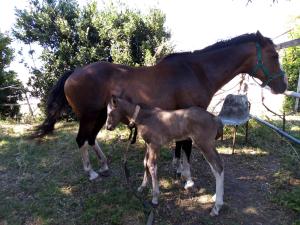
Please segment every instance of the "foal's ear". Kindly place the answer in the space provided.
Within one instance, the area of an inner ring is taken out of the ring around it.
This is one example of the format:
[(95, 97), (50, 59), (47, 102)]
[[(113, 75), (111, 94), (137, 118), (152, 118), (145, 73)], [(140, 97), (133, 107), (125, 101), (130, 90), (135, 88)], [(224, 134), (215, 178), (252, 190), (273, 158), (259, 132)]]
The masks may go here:
[(117, 101), (118, 101), (116, 96), (114, 95), (112, 95), (111, 102), (112, 106), (115, 107), (117, 106)]

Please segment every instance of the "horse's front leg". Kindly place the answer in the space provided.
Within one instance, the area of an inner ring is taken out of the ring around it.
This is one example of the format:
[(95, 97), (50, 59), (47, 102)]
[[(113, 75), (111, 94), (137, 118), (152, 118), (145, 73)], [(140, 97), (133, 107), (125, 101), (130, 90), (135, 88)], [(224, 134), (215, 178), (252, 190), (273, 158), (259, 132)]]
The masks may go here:
[(101, 167), (100, 165), (99, 173), (103, 176), (108, 176), (109, 174), (108, 175), (109, 167), (108, 169), (107, 159), (105, 155), (99, 145), (97, 141), (98, 140), (95, 140), (95, 144), (92, 146), (100, 162)]
[(190, 168), (190, 163), (189, 163), (185, 152), (182, 156), (182, 170), (181, 175), (186, 181), (185, 185), (184, 186), (185, 189), (188, 189), (193, 187), (194, 185), (194, 181), (192, 180)]
[[(183, 177), (186, 181), (184, 188), (186, 189), (190, 188), (194, 186), (194, 183), (191, 176), (191, 172), (190, 159), (192, 148), (192, 141), (190, 140), (185, 140), (183, 141), (177, 141), (176, 143), (176, 147), (174, 153), (173, 162), (173, 166), (176, 170), (177, 175), (179, 175)], [(181, 152), (181, 147), (184, 153), (182, 155)], [(182, 158), (182, 160), (179, 159)]]
[(147, 166), (152, 179), (152, 195), (153, 195), (152, 199), (152, 203), (153, 205), (157, 205), (158, 204), (159, 190), (159, 185), (157, 175), (157, 156), (159, 149), (160, 146), (155, 145), (153, 144), (149, 144), (148, 147), (148, 153)]
[(99, 176), (98, 173), (97, 173), (93, 170), (89, 159), (88, 146), (88, 142), (86, 141), (80, 148), (81, 153), (82, 155), (82, 159), (83, 163), (84, 171), (89, 173), (89, 180), (93, 180), (97, 178)]
[(147, 148), (145, 153), (144, 162), (143, 160), (144, 168), (144, 175), (143, 180), (141, 185), (138, 189), (139, 192), (142, 192), (147, 185), (148, 183), (148, 177), (149, 171), (147, 166), (148, 154), (148, 148)]

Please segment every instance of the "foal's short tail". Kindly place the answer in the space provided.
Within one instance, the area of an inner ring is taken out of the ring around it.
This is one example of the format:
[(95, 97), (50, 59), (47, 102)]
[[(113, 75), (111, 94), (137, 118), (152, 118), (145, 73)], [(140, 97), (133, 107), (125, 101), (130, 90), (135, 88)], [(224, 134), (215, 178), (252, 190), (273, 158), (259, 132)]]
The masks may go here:
[(64, 85), (67, 79), (73, 72), (74, 71), (66, 71), (59, 79), (50, 92), (50, 94), (47, 101), (46, 112), (46, 118), (42, 124), (38, 126), (34, 134), (33, 135), (34, 138), (38, 137), (42, 137), (47, 134), (52, 132), (54, 130), (54, 126), (61, 114), (68, 105), (67, 99), (66, 99), (64, 91)]

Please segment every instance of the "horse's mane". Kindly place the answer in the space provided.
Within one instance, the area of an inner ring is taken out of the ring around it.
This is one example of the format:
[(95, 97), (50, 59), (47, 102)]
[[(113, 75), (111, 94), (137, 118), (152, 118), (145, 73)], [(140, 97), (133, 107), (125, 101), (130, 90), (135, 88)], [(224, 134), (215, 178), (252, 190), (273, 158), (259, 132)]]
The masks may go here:
[(261, 36), (257, 35), (257, 33), (253, 33), (249, 34), (244, 34), (227, 40), (223, 40), (216, 42), (216, 43), (204, 48), (203, 49), (190, 52), (171, 53), (163, 58), (162, 59), (161, 61), (179, 56), (188, 56), (195, 53), (204, 53), (232, 46), (233, 45), (237, 45), (250, 42), (257, 42), (263, 46), (266, 42), (273, 44), (272, 40), (270, 38), (264, 37), (262, 40)]

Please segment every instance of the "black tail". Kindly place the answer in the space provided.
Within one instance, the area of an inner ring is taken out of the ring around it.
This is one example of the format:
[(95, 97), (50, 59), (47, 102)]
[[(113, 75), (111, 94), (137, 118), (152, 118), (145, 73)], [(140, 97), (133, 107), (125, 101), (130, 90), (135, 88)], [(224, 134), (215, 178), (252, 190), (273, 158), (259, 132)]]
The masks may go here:
[(50, 94), (47, 101), (46, 112), (46, 118), (42, 124), (38, 126), (33, 137), (42, 137), (47, 134), (52, 132), (54, 130), (54, 126), (61, 114), (68, 105), (67, 99), (66, 99), (64, 91), (64, 85), (67, 79), (73, 72), (74, 71), (66, 71), (63, 76), (61, 76), (50, 92)]

